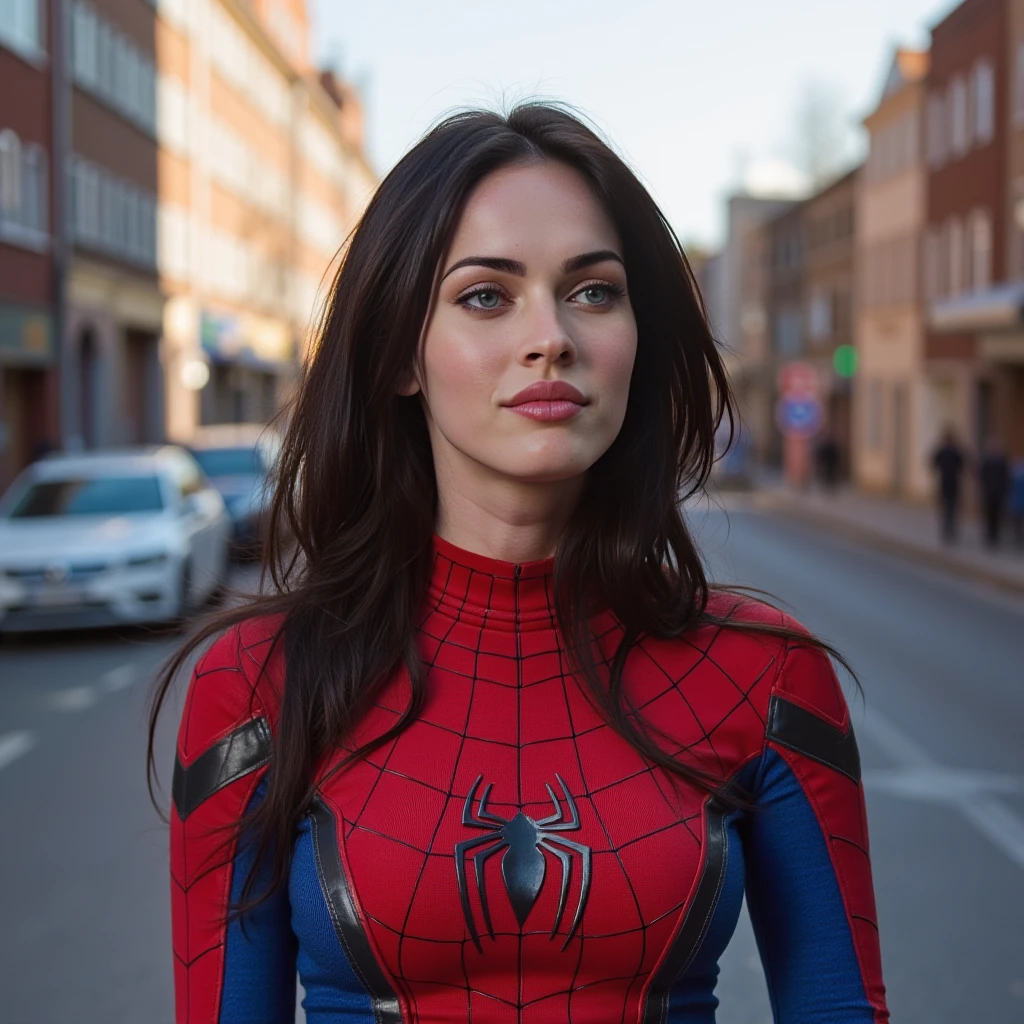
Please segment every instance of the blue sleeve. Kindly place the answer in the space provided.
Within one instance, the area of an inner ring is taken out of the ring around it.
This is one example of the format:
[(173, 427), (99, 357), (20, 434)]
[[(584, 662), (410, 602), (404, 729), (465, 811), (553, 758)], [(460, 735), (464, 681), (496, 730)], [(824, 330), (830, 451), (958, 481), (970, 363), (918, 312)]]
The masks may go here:
[[(218, 1024), (293, 1024), (295, 1019), (297, 942), (292, 931), (288, 889), (287, 885), (279, 888), (272, 897), (241, 918), (233, 917), (227, 927), (222, 998)], [(241, 900), (243, 885), (254, 860), (254, 849), (243, 846), (235, 856), (231, 880), (231, 905), (236, 905)], [(250, 810), (263, 798), (266, 788), (265, 779), (260, 782), (249, 805)], [(255, 892), (259, 892), (265, 879), (259, 878)]]
[[(788, 760), (771, 747), (764, 752), (756, 790), (756, 808), (748, 815), (745, 835), (748, 905), (768, 985), (775, 1024), (875, 1024), (888, 1020), (883, 993), (881, 1006), (873, 1006), (868, 997), (871, 981), (862, 968), (843, 889), (857, 880), (839, 878), (832, 846), (842, 840), (820, 821), (821, 805), (817, 791), (812, 800)], [(807, 762), (819, 785), (834, 788), (833, 798), (845, 801), (855, 799), (853, 781), (821, 764)], [(867, 856), (866, 847), (854, 856)]]

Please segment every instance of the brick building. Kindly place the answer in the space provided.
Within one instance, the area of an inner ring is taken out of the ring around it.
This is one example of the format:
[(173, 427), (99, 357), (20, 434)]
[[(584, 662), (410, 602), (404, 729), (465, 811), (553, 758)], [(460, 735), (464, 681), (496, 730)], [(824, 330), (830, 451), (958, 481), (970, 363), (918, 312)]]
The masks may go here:
[(855, 201), (860, 169), (855, 168), (820, 190), (806, 201), (803, 208), (804, 358), (818, 370), (824, 414), (824, 427), (839, 445), (841, 474), (846, 475), (851, 464), (852, 379), (837, 372), (837, 350), (853, 344), (853, 314), (855, 299)]
[(63, 354), (65, 443), (92, 447), (158, 441), (164, 436), (161, 342), (164, 297), (157, 276), (157, 160), (156, 13), (146, 0), (74, 0), (68, 5), (70, 100), (70, 133), (65, 174), (69, 192), (68, 229), (73, 253), (67, 276), (67, 315)]
[(199, 424), (268, 420), (288, 397), (330, 266), (375, 182), (363, 155), (359, 100), (347, 85), (313, 70), (306, 50), (308, 24), (303, 1), (249, 4), (233, 0), (213, 0), (199, 8), (162, 3), (157, 21), (159, 88), (162, 115), (159, 126), (160, 280), (168, 298), (164, 319), (169, 433), (186, 439)]
[(17, 0), (11, 20), (0, 20), (0, 492), (42, 444), (58, 441), (56, 355), (53, 308), (54, 284), (51, 190), (52, 93), (50, 24), (44, 0)]
[(1012, 44), (1009, 0), (967, 0), (933, 28), (926, 119), (926, 152), (929, 172), (923, 282), (928, 306), (927, 358), (936, 422), (953, 427), (971, 451), (978, 453), (993, 435), (1015, 453), (1024, 454), (1024, 437), (1019, 411), (1024, 400), (1024, 379), (1020, 357), (1020, 305), (1019, 285), (1013, 283), (1011, 215), (1008, 137), (1012, 134), (1010, 55)]

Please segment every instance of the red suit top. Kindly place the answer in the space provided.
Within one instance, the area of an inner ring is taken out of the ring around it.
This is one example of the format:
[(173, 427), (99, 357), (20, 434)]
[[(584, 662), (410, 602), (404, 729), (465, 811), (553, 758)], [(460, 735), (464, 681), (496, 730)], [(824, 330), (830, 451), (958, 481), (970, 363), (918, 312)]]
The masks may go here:
[[(364, 760), (326, 777), (342, 751), (324, 764), (316, 798), (296, 832), (288, 885), (241, 922), (227, 916), (250, 864), (247, 848), (223, 851), (224, 829), (262, 796), (286, 673), (281, 643), (269, 654), (276, 621), (253, 620), (221, 637), (201, 660), (193, 677), (180, 729), (173, 795), (171, 854), (178, 1024), (293, 1021), (297, 972), (309, 1022), (593, 1024), (714, 1021), (717, 960), (729, 941), (746, 891), (777, 1023), (886, 1022), (859, 760), (846, 703), (827, 657), (800, 643), (708, 625), (676, 640), (642, 639), (627, 657), (623, 690), (656, 728), (666, 749), (741, 785), (755, 806), (738, 812), (645, 762), (595, 711), (569, 667), (553, 614), (550, 561), (513, 565), (466, 552), (435, 538), (434, 568), (417, 633), (429, 693), (422, 715), (408, 730)], [(386, 683), (351, 743), (382, 733), (407, 704), (411, 687), (403, 669)], [(622, 630), (612, 614), (603, 612), (592, 623), (602, 651), (610, 658)], [(737, 614), (750, 621), (796, 624), (763, 604), (745, 601)], [(709, 609), (725, 614), (739, 599), (716, 594)]]

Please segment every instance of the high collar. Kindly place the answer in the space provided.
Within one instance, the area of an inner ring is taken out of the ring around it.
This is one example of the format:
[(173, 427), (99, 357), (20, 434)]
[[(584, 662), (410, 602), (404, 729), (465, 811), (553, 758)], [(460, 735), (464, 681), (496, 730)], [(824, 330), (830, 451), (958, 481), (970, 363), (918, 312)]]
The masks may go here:
[(459, 548), (435, 535), (433, 539), (433, 561), (427, 599), (428, 607), (458, 619), (502, 630), (533, 630), (554, 627), (553, 558), (521, 563), (514, 563), (491, 558)]

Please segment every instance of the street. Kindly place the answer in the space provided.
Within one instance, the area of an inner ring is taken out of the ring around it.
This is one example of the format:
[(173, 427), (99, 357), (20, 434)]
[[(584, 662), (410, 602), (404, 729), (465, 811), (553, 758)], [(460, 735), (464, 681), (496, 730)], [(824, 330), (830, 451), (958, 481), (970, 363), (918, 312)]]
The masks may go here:
[[(842, 540), (774, 514), (756, 513), (738, 498), (728, 512), (707, 504), (690, 513), (715, 579), (760, 587), (848, 657), (863, 684), (863, 701), (849, 688), (864, 767), (884, 965), (892, 1019), (897, 1024), (938, 1024), (968, 1021), (1010, 1024), (1024, 1019), (1024, 694), (1024, 601)], [(0, 644), (0, 819), (6, 824), (0, 858), (4, 926), (0, 933), (2, 1024), (160, 1024), (173, 1019), (165, 829), (148, 803), (144, 774), (146, 699), (152, 672), (179, 639), (136, 632), (28, 639)], [(752, 933), (745, 918), (722, 964), (719, 1019), (727, 1024), (769, 1024), (771, 1017)], [(161, 729), (159, 763), (167, 792), (175, 724), (168, 715)], [(252, 584), (253, 571), (239, 570), (236, 585)]]

